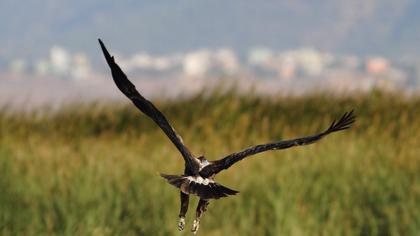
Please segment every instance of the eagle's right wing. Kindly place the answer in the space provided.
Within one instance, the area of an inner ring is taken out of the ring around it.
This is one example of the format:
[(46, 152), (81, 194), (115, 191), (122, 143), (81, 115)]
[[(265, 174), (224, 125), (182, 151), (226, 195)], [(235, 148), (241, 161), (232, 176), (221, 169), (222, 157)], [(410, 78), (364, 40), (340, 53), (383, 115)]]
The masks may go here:
[(193, 172), (193, 173), (197, 173), (199, 168), (199, 161), (193, 156), (189, 150), (184, 144), (181, 137), (176, 133), (174, 129), (169, 123), (163, 114), (149, 101), (142, 96), (136, 89), (134, 85), (129, 81), (127, 77), (115, 61), (113, 56), (110, 55), (102, 41), (98, 39), (104, 55), (107, 62), (111, 70), (114, 81), (117, 86), (121, 92), (131, 100), (137, 108), (152, 119), (164, 132), (174, 144), (180, 152), (184, 159), (189, 170)]
[(286, 149), (295, 146), (306, 145), (311, 144), (319, 140), (325, 136), (331, 133), (350, 128), (355, 121), (355, 116), (352, 110), (351, 112), (346, 113), (340, 118), (338, 122), (334, 121), (328, 129), (318, 134), (310, 136), (289, 140), (282, 141), (266, 144), (259, 145), (251, 147), (239, 152), (233, 153), (219, 160), (213, 162), (209, 165), (205, 167), (200, 171), (200, 175), (204, 177), (208, 177), (232, 166), (232, 165), (248, 156), (256, 154), (262, 152), (270, 150)]

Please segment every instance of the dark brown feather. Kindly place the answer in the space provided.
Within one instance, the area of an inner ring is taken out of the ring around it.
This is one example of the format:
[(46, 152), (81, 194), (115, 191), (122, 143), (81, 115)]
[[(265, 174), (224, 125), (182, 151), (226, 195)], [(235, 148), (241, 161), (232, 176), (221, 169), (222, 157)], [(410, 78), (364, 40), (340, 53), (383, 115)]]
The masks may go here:
[(146, 99), (137, 91), (135, 86), (130, 82), (125, 74), (121, 69), (117, 63), (115, 62), (114, 57), (110, 55), (102, 41), (98, 39), (103, 52), (105, 58), (111, 70), (113, 79), (115, 83), (121, 92), (131, 100), (138, 109), (148, 116), (160, 127), (181, 153), (185, 161), (190, 172), (194, 174), (197, 174), (199, 167), (199, 163), (197, 159), (193, 156), (189, 150), (184, 144), (180, 136), (176, 133), (174, 129), (169, 123), (165, 117), (151, 102)]
[(339, 122), (334, 121), (328, 129), (318, 134), (310, 136), (289, 140), (275, 142), (267, 144), (258, 145), (251, 147), (239, 152), (233, 153), (219, 160), (213, 162), (209, 165), (205, 167), (201, 170), (199, 174), (203, 177), (208, 177), (218, 173), (223, 170), (227, 169), (237, 162), (249, 156), (262, 152), (270, 150), (276, 150), (289, 148), (294, 146), (305, 145), (311, 144), (319, 140), (325, 136), (331, 133), (343, 130), (350, 128), (355, 121), (355, 116), (353, 110), (345, 113), (338, 121)]
[(198, 196), (203, 199), (217, 199), (231, 195), (235, 195), (240, 192), (228, 188), (217, 183), (213, 182), (206, 185), (194, 182), (189, 180), (187, 176), (181, 176), (161, 174), (161, 176), (167, 180), (170, 184), (178, 188), (182, 188), (180, 190), (187, 194), (194, 194)]

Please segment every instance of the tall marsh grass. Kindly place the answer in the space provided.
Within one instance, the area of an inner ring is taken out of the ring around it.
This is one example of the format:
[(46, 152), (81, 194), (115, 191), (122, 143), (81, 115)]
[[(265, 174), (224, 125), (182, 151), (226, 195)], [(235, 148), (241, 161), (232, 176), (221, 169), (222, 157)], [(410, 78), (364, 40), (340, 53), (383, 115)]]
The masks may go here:
[[(358, 116), (356, 124), (352, 129), (332, 135), (314, 145), (260, 154), (241, 162), (218, 176), (217, 181), (227, 186), (240, 191), (239, 195), (211, 202), (203, 217), (199, 235), (420, 235), (420, 97), (400, 98), (398, 94), (373, 92), (369, 94), (340, 98), (317, 94), (300, 97), (280, 97), (273, 99), (240, 96), (234, 93), (202, 95), (179, 101), (156, 101), (157, 105), (174, 125), (194, 154), (205, 154), (208, 159), (215, 159), (252, 145), (311, 134), (322, 130), (344, 112), (354, 108)], [(57, 112), (16, 113), (3, 108), (0, 113), (0, 235), (190, 235), (189, 228), (182, 233), (177, 232), (177, 217), (179, 209), (179, 192), (159, 177), (158, 173), (181, 174), (183, 170), (182, 158), (175, 148), (154, 123), (128, 103), (98, 104), (68, 106)], [(194, 197), (188, 213), (187, 226), (191, 227), (197, 201)]]

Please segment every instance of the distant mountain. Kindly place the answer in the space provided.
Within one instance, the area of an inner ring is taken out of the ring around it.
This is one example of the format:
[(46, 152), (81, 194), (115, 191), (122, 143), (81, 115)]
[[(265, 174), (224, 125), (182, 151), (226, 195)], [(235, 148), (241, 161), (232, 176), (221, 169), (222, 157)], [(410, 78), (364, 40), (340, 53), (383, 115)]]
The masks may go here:
[(267, 1), (247, 0), (213, 1), (163, 0), (146, 1), (132, 0), (119, 1), (103, 0), (78, 0), (68, 1), (46, 0), (28, 0), (24, 1), (2, 0), (0, 4), (0, 61), (8, 60), (16, 57), (33, 58), (47, 55), (49, 48), (55, 45), (61, 45), (72, 51), (84, 51), (94, 58), (100, 58), (96, 37), (102, 37), (116, 51), (128, 54), (134, 51), (148, 51), (154, 53), (167, 53), (202, 48), (231, 47), (243, 54), (250, 48), (257, 46), (266, 46), (277, 50), (296, 47), (309, 46), (341, 53), (349, 53), (361, 55), (376, 54), (394, 57), (417, 57), (420, 52), (420, 1), (412, 0), (331, 0), (319, 1), (303, 0)]

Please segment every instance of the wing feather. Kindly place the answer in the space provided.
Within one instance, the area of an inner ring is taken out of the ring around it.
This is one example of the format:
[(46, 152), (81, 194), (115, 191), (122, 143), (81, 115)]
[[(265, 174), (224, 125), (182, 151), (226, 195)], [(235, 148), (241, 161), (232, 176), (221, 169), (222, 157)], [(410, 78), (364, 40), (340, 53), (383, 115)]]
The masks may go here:
[(300, 138), (270, 143), (268, 144), (263, 144), (250, 147), (239, 152), (233, 153), (219, 160), (213, 162), (209, 165), (205, 167), (200, 171), (200, 175), (204, 177), (208, 177), (232, 166), (232, 165), (248, 156), (256, 154), (262, 152), (272, 150), (286, 149), (295, 146), (306, 145), (311, 144), (318, 141), (322, 138), (331, 133), (347, 129), (355, 122), (355, 117), (353, 109), (352, 111), (346, 113), (337, 121), (334, 120), (328, 129), (318, 134)]
[(174, 129), (169, 123), (165, 117), (151, 102), (146, 99), (137, 91), (135, 86), (130, 82), (125, 74), (121, 69), (117, 63), (115, 62), (114, 57), (110, 55), (102, 41), (98, 39), (104, 55), (107, 62), (111, 70), (113, 79), (115, 83), (121, 92), (131, 100), (137, 108), (152, 119), (163, 131), (174, 144), (182, 155), (188, 167), (193, 173), (197, 173), (199, 167), (199, 163), (182, 141), (182, 138), (178, 135)]

